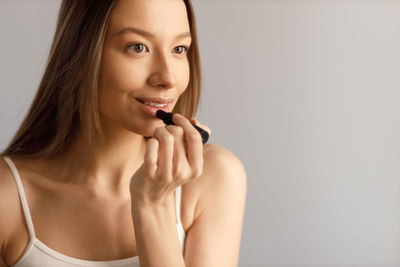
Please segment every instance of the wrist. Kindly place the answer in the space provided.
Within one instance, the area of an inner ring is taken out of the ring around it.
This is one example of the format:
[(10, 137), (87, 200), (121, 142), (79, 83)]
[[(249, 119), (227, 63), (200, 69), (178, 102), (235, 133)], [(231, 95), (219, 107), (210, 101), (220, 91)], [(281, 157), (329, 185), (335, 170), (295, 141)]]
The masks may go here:
[(142, 231), (146, 232), (150, 230), (153, 232), (154, 228), (160, 227), (160, 223), (165, 227), (173, 225), (176, 223), (175, 209), (174, 205), (168, 204), (156, 204), (152, 203), (140, 204), (136, 203), (136, 204), (132, 203), (132, 217), (135, 225), (139, 226)]
[(174, 210), (175, 208), (175, 200), (174, 193), (173, 193), (159, 197), (151, 196), (139, 193), (140, 194), (132, 194), (131, 197), (131, 203), (132, 211), (139, 212), (159, 212), (167, 210)]

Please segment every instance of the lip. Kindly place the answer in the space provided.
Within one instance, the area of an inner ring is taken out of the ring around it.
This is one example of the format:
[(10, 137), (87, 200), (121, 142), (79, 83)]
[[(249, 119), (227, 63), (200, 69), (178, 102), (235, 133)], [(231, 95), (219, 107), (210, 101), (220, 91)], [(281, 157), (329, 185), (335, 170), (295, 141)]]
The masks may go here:
[(152, 101), (145, 99), (145, 101), (157, 103), (167, 104), (167, 105), (161, 108), (162, 107), (153, 107), (145, 104), (140, 101), (143, 99), (136, 99), (139, 104), (140, 107), (144, 112), (152, 117), (157, 118), (156, 114), (157, 110), (161, 110), (160, 109), (166, 112), (170, 112), (170, 102), (166, 103), (167, 102), (158, 102), (154, 101), (154, 98)]
[(171, 98), (154, 97), (153, 97), (151, 98), (136, 98), (136, 99), (141, 101), (144, 102), (150, 102), (162, 104), (169, 104), (173, 102), (173, 99)]

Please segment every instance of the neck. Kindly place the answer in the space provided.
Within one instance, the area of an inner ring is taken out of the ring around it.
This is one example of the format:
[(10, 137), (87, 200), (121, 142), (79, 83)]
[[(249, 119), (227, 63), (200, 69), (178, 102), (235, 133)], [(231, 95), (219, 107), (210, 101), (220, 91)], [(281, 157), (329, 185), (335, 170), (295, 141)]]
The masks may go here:
[(73, 142), (69, 149), (64, 153), (51, 160), (52, 162), (52, 167), (57, 174), (57, 180), (68, 183), (73, 183), (101, 193), (112, 193), (121, 194), (119, 193), (129, 194), (129, 186), (131, 178), (136, 171), (143, 163), (146, 141), (144, 137), (124, 129), (116, 133), (115, 130), (112, 135), (105, 134), (103, 140), (94, 140), (92, 145), (89, 144), (89, 137), (85, 132), (81, 132)]

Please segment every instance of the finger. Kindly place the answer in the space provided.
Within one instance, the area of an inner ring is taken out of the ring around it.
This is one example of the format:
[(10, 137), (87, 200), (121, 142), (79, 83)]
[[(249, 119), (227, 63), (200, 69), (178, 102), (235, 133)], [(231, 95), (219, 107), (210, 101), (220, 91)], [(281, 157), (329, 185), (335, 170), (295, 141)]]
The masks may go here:
[(184, 141), (184, 131), (182, 127), (174, 125), (170, 125), (166, 126), (166, 128), (174, 137), (174, 142), (173, 163), (173, 167), (172, 174), (175, 182), (185, 177), (185, 173), (190, 169), (190, 167), (188, 163)]
[(198, 177), (202, 173), (203, 163), (203, 147), (201, 135), (185, 117), (179, 114), (174, 114), (172, 119), (173, 119), (174, 124), (182, 127), (184, 131), (184, 135), (187, 142), (187, 154), (188, 162), (192, 170), (193, 177)]
[(165, 127), (157, 127), (154, 133), (155, 137), (159, 142), (158, 157), (158, 173), (162, 175), (160, 176), (165, 179), (165, 182), (170, 183), (172, 179), (172, 165), (173, 159), (174, 141), (174, 137), (167, 131)]
[(156, 138), (151, 138), (147, 141), (146, 146), (144, 160), (144, 164), (147, 176), (154, 177), (156, 173), (158, 168), (157, 164), (158, 158), (158, 152), (159, 142)]
[(210, 134), (208, 135), (211, 135), (211, 131), (209, 127), (205, 125), (201, 124), (194, 118), (193, 118), (189, 121), (195, 124), (197, 126), (205, 130)]

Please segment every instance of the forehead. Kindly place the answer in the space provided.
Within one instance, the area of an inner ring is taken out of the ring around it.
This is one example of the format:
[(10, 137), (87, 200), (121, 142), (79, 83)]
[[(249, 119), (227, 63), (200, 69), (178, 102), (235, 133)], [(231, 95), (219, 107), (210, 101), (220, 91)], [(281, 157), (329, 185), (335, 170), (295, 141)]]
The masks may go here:
[(186, 8), (185, 4), (183, 0), (118, 0), (112, 11), (110, 24), (109, 28), (110, 34), (115, 33), (125, 27), (136, 27), (154, 33), (155, 35), (170, 34), (175, 36), (178, 33), (190, 31)]

